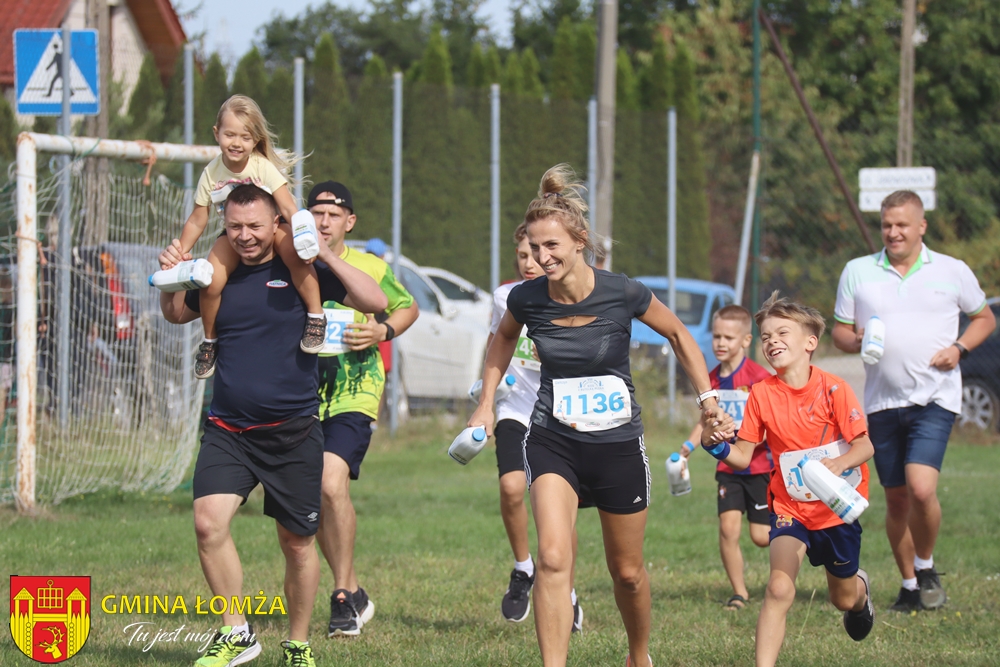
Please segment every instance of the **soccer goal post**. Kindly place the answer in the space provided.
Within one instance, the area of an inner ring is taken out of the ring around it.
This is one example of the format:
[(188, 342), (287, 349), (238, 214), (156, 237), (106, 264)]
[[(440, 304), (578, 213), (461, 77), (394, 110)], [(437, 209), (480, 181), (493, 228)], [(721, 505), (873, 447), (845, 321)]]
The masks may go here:
[[(220, 153), (217, 147), (59, 136), (25, 132), (18, 136), (16, 164), (16, 244), (16, 264), (8, 258), (2, 268), (16, 294), (16, 457), (0, 454), (0, 502), (14, 500), (21, 513), (33, 513), (39, 497), (52, 504), (71, 496), (104, 488), (165, 492), (177, 487), (187, 469), (196, 443), (202, 386), (190, 372), (190, 352), (199, 332), (190, 324), (179, 327), (165, 324), (157, 309), (158, 292), (146, 284), (146, 276), (156, 269), (156, 255), (179, 231), (190, 210), (191, 191), (162, 175), (144, 184), (140, 169), (126, 163), (152, 158), (159, 162), (206, 163)], [(67, 165), (39, 164), (40, 154), (70, 155)], [(91, 158), (108, 158), (109, 169), (94, 169)], [(6, 414), (3, 420), (3, 442), (8, 441)], [(52, 223), (61, 215), (70, 229)], [(43, 250), (39, 231), (50, 244)], [(196, 250), (206, 252), (208, 238)], [(59, 233), (69, 237), (53, 243)]]

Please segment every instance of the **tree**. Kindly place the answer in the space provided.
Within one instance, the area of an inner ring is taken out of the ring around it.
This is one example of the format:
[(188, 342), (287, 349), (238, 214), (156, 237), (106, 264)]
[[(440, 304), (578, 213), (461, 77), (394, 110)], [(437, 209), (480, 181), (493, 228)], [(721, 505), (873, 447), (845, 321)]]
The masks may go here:
[(571, 19), (566, 15), (561, 21), (555, 35), (554, 46), (552, 58), (552, 70), (549, 90), (555, 100), (569, 100), (574, 98), (578, 90), (577, 85), (577, 74), (578, 70), (577, 61), (575, 32)]
[(544, 89), (541, 82), (540, 75), (540, 68), (538, 60), (535, 55), (533, 50), (529, 47), (522, 52), (520, 59), (522, 70), (521, 80), (522, 82), (522, 94), (526, 97), (532, 98), (540, 100), (544, 97)]
[(661, 34), (657, 34), (653, 41), (653, 47), (649, 64), (643, 69), (640, 82), (643, 107), (650, 110), (660, 112), (666, 112), (673, 102), (674, 87), (673, 80), (673, 71), (671, 67), (666, 43)]
[(512, 26), (513, 48), (520, 51), (531, 47), (540, 61), (544, 82), (550, 79), (552, 70), (550, 60), (554, 52), (554, 35), (564, 19), (568, 19), (571, 24), (576, 24), (590, 16), (578, 0), (523, 0), (522, 4), (514, 9)]
[(472, 88), (483, 87), (487, 85), (485, 78), (485, 57), (480, 44), (476, 42), (473, 46), (469, 54), (465, 77), (465, 85)]
[(129, 124), (129, 138), (156, 141), (162, 140), (165, 135), (163, 126), (165, 94), (157, 68), (152, 54), (147, 54), (142, 62), (136, 84), (133, 90), (127, 110), (131, 120)]
[(254, 99), (266, 114), (266, 104), (262, 101), (266, 99), (268, 86), (268, 75), (264, 65), (264, 60), (256, 47), (252, 47), (238, 62), (233, 78), (231, 94), (241, 94)]
[(709, 256), (711, 248), (711, 236), (709, 228), (706, 177), (699, 130), (700, 119), (697, 84), (692, 54), (683, 41), (678, 41), (673, 65), (677, 111), (677, 152), (678, 158), (677, 181), (677, 265), (678, 275), (706, 279), (710, 279)]
[(174, 69), (165, 91), (164, 126), (164, 136), (175, 130), (182, 132), (184, 121), (185, 91), (185, 76), (184, 53), (182, 49), (175, 59)]
[(350, 110), (351, 130), (346, 137), (350, 165), (351, 189), (356, 213), (359, 217), (359, 233), (362, 238), (380, 237), (387, 240), (391, 232), (391, 223), (392, 141), (392, 89), (386, 65), (380, 56), (373, 54), (366, 65), (357, 97)]
[(484, 79), (486, 85), (493, 83), (499, 83), (502, 78), (502, 67), (500, 54), (496, 46), (491, 46), (486, 55), (484, 66)]
[(12, 109), (4, 96), (0, 96), (0, 167), (4, 167), (8, 164), (16, 159), (16, 142), (17, 136), (20, 130)]
[(306, 144), (311, 152), (304, 166), (314, 182), (331, 179), (349, 182), (349, 168), (345, 137), (346, 119), (349, 102), (346, 83), (340, 65), (338, 52), (332, 34), (326, 33), (320, 39), (316, 47), (313, 68), (312, 96), (305, 110), (306, 121), (304, 131)]
[(195, 134), (198, 143), (208, 145), (214, 143), (212, 128), (216, 124), (218, 112), (222, 105), (229, 96), (226, 70), (218, 53), (213, 53), (210, 57), (206, 66), (203, 87), (203, 94), (196, 98)]
[(593, 20), (586, 20), (576, 25), (575, 43), (577, 66), (576, 87), (575, 98), (581, 100), (588, 100), (594, 93), (597, 41), (595, 24)]
[(520, 60), (516, 51), (511, 51), (507, 59), (505, 66), (504, 77), (502, 85), (502, 89), (505, 94), (517, 96), (521, 95), (523, 91), (523, 82), (522, 80), (523, 72)]
[[(466, 63), (478, 36), (487, 29), (486, 24), (476, 16), (482, 5), (482, 0), (432, 0), (429, 19), (431, 23), (440, 27), (445, 37), (452, 60), (457, 63)], [(460, 69), (458, 83), (463, 84), (465, 71)]]
[(424, 82), (443, 86), (449, 90), (453, 84), (452, 63), (447, 43), (443, 37), (440, 29), (435, 29), (432, 33), (422, 61), (422, 71), (421, 80)]
[(266, 100), (267, 111), (266, 116), (278, 138), (278, 144), (286, 148), (292, 148), (294, 140), (294, 76), (288, 69), (281, 67), (274, 71), (269, 82)]

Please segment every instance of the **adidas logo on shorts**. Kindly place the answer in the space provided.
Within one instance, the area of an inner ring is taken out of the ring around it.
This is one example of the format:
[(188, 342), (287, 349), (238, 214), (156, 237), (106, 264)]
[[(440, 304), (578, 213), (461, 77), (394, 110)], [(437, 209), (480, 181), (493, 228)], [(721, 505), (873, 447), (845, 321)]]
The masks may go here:
[(642, 500), (641, 496), (637, 496), (635, 500), (634, 499), (633, 504), (641, 502)]

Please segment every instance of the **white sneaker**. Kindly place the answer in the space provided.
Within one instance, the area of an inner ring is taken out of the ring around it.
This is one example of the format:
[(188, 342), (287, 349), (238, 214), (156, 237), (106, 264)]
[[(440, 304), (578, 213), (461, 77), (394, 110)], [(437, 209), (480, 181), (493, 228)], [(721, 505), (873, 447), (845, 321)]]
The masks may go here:
[(292, 216), (291, 224), (293, 235), (293, 243), (298, 256), (304, 260), (314, 259), (319, 253), (319, 239), (316, 228), (314, 216), (308, 210), (300, 210)]

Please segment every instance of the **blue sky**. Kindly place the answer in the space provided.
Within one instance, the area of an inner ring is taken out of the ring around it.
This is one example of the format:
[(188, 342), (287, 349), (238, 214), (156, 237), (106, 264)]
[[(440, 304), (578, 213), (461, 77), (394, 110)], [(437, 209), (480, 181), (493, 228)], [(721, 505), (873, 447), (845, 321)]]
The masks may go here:
[[(206, 47), (209, 52), (217, 51), (226, 58), (237, 59), (249, 50), (257, 29), (279, 13), (289, 17), (299, 14), (310, 5), (315, 6), (321, 5), (323, 0), (209, 0), (202, 2), (196, 17), (184, 23), (188, 33), (206, 32)], [(480, 14), (487, 22), (502, 44), (509, 41), (511, 0), (484, 0)], [(359, 8), (367, 6), (366, 0), (343, 0), (334, 4)], [(174, 0), (181, 14), (187, 8), (195, 6), (196, 0)], [(247, 11), (251, 6), (254, 11)]]

